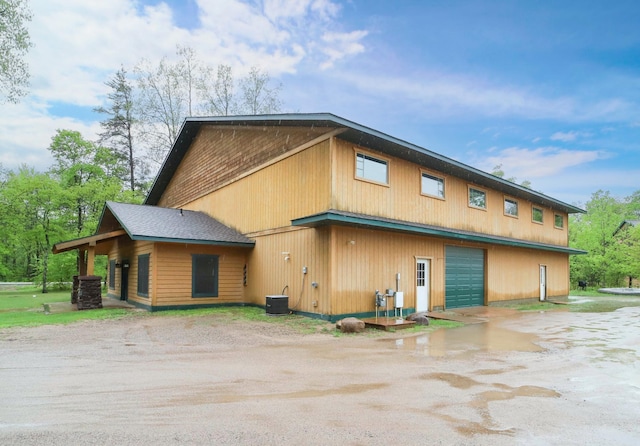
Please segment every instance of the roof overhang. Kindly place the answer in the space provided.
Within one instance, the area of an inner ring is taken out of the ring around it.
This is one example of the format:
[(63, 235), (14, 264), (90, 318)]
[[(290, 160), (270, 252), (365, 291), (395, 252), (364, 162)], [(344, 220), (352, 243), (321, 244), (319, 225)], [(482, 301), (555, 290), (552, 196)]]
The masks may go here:
[(543, 206), (567, 213), (586, 213), (583, 209), (560, 201), (541, 193), (466, 165), (445, 156), (329, 113), (317, 113), (313, 114), (287, 114), (188, 118), (184, 121), (174, 144), (163, 164), (145, 201), (145, 204), (156, 205), (202, 126), (225, 126), (234, 125), (240, 128), (244, 126), (281, 127), (324, 127), (345, 129), (338, 137), (348, 142), (375, 150), (387, 155), (401, 159), (460, 178), (477, 185), (498, 190), (516, 198), (521, 198)]
[(62, 242), (54, 244), (52, 249), (52, 253), (56, 254), (76, 249), (85, 250), (92, 246), (95, 246), (102, 242), (110, 241), (111, 239), (127, 234), (123, 228), (105, 233), (97, 234), (90, 236)]
[(484, 234), (410, 222), (352, 213), (332, 210), (293, 220), (291, 225), (307, 227), (318, 227), (332, 225), (341, 225), (359, 227), (371, 229), (400, 232), (408, 234), (438, 237), (469, 242), (493, 244), (498, 245), (557, 252), (569, 254), (587, 254), (586, 251), (561, 246), (503, 237)]

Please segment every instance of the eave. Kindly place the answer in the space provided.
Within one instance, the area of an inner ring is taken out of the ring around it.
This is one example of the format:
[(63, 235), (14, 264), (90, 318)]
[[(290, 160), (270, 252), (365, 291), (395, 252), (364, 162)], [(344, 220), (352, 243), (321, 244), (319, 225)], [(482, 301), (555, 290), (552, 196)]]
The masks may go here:
[(344, 129), (339, 138), (348, 142), (375, 150), (387, 155), (401, 159), (460, 178), (470, 183), (500, 191), (515, 198), (528, 200), (536, 204), (567, 213), (584, 213), (584, 210), (541, 193), (487, 173), (437, 153), (329, 113), (318, 113), (314, 114), (291, 114), (187, 118), (183, 123), (175, 142), (164, 162), (144, 203), (152, 205), (157, 204), (202, 126), (225, 126), (234, 125), (240, 128), (248, 126), (277, 127), (315, 127), (340, 128)]
[(586, 251), (555, 245), (484, 234), (410, 222), (333, 210), (293, 220), (291, 225), (307, 227), (318, 227), (330, 225), (340, 225), (360, 227), (371, 229), (399, 232), (409, 234), (446, 238), (453, 240), (490, 244), (565, 253), (570, 254), (586, 254)]

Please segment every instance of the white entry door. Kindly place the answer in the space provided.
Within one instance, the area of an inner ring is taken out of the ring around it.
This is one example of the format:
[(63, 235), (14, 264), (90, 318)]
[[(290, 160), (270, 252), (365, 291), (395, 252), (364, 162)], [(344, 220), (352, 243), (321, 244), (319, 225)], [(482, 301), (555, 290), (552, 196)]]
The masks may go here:
[(417, 259), (416, 266), (416, 312), (421, 312), (428, 311), (429, 307), (429, 299), (430, 279), (429, 275), (430, 269), (430, 260), (426, 259)]
[(540, 301), (545, 301), (547, 296), (546, 293), (547, 293), (546, 289), (547, 285), (547, 275), (546, 266), (544, 265), (540, 265)]

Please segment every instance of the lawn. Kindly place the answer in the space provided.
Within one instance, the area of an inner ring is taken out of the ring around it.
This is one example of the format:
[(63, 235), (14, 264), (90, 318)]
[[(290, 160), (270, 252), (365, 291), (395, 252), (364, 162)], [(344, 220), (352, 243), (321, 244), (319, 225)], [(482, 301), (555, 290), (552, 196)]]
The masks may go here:
[[(341, 335), (335, 328), (335, 324), (322, 320), (296, 315), (272, 316), (266, 315), (264, 309), (256, 307), (228, 306), (186, 310), (164, 311), (152, 313), (120, 308), (105, 308), (93, 310), (73, 311), (47, 314), (44, 310), (43, 304), (51, 304), (70, 301), (70, 291), (58, 291), (42, 294), (40, 290), (33, 287), (27, 287), (16, 290), (0, 291), (0, 328), (61, 324), (66, 324), (82, 320), (97, 319), (110, 319), (126, 317), (203, 317), (207, 316), (222, 317), (226, 320), (233, 320), (252, 321), (284, 325), (302, 334), (324, 333)], [(449, 321), (431, 319), (429, 326), (416, 326), (404, 331), (405, 333), (426, 332), (441, 328), (451, 328), (462, 324)], [(367, 329), (370, 334), (384, 334), (381, 330)]]
[(39, 288), (31, 287), (22, 287), (15, 290), (6, 290), (0, 291), (0, 328), (4, 328), (20, 326), (33, 326), (53, 324), (66, 324), (82, 320), (95, 319), (109, 319), (131, 315), (131, 311), (117, 308), (66, 312), (51, 314), (46, 314), (43, 305), (70, 301), (70, 291), (54, 291), (43, 294)]

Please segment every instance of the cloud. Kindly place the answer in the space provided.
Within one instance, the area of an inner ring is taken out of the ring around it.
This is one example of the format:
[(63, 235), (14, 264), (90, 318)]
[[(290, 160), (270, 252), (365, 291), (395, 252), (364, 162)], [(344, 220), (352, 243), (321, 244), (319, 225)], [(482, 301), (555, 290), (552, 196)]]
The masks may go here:
[(571, 168), (609, 157), (604, 151), (569, 150), (551, 146), (532, 149), (516, 147), (507, 148), (492, 156), (487, 157), (479, 164), (481, 169), (489, 172), (495, 165), (501, 165), (507, 177), (515, 177), (521, 180), (526, 179), (530, 180), (559, 174)]
[(365, 47), (361, 42), (363, 38), (367, 35), (367, 31), (354, 31), (347, 33), (325, 33), (322, 37), (323, 42), (326, 44), (322, 52), (328, 56), (328, 60), (321, 64), (320, 68), (324, 70), (332, 67), (336, 61), (346, 57), (358, 54), (364, 51)]
[[(53, 103), (91, 109), (101, 104), (109, 88), (105, 84), (122, 65), (129, 73), (143, 57), (155, 65), (162, 57), (175, 58), (177, 44), (193, 48), (199, 59), (214, 67), (221, 63), (231, 65), (235, 76), (244, 76), (252, 66), (257, 66), (275, 79), (284, 74), (295, 74), (304, 63), (316, 70), (321, 66), (331, 66), (364, 50), (365, 31), (345, 29), (340, 20), (340, 4), (331, 0), (265, 0), (261, 2), (246, 0), (197, 0), (199, 16), (194, 29), (186, 29), (176, 25), (174, 12), (166, 3), (153, 0), (120, 0), (98, 1), (74, 0), (30, 0), (33, 17), (29, 30), (34, 45), (28, 56), (31, 74), (31, 91), (18, 108), (8, 106), (0, 108), (0, 160), (7, 169), (24, 162), (42, 165), (47, 156), (46, 148), (57, 128), (78, 129), (88, 140), (95, 137), (97, 123), (55, 116), (48, 105)], [(30, 159), (26, 153), (35, 153)], [(101, 119), (97, 116), (88, 119)]]
[(591, 134), (584, 132), (570, 131), (568, 132), (557, 132), (551, 135), (549, 139), (556, 141), (571, 142), (577, 139), (583, 137), (587, 137)]
[(637, 113), (638, 108), (636, 104), (614, 98), (601, 100), (591, 103), (581, 98), (568, 95), (544, 96), (534, 86), (496, 83), (470, 74), (460, 74), (452, 72), (433, 70), (403, 73), (399, 75), (395, 72), (385, 73), (384, 65), (378, 70), (350, 70), (337, 73), (341, 81), (348, 83), (364, 95), (371, 96), (390, 102), (404, 102), (411, 104), (412, 110), (425, 118), (439, 119), (454, 117), (510, 118), (543, 120), (557, 120), (570, 122), (627, 120), (629, 114)]

